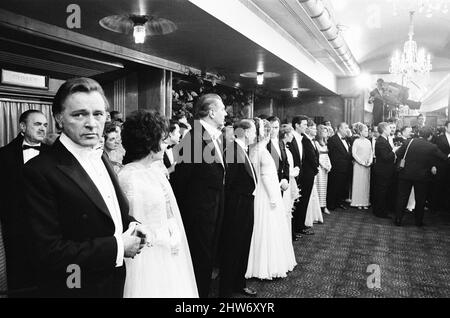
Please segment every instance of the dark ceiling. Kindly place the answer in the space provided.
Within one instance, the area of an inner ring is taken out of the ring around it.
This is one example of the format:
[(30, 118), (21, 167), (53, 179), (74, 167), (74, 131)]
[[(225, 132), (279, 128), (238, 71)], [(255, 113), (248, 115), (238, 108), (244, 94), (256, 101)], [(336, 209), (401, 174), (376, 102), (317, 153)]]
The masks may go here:
[[(246, 72), (255, 72), (259, 60), (263, 60), (265, 71), (281, 73), (280, 77), (267, 79), (264, 84), (264, 88), (276, 93), (280, 93), (280, 89), (292, 87), (293, 74), (297, 74), (301, 86), (311, 89), (310, 95), (334, 95), (331, 91), (323, 87), (285, 62), (218, 20), (208, 14), (186, 0), (107, 0), (79, 0), (75, 2), (81, 9), (81, 28), (71, 30), (80, 33), (138, 51), (199, 69), (208, 72), (224, 75), (228, 84), (239, 82), (244, 89), (253, 89), (255, 85), (255, 79), (243, 79), (240, 74)], [(102, 28), (97, 21), (106, 16), (124, 14), (139, 14), (140, 12), (171, 20), (177, 25), (178, 30), (170, 34), (158, 36), (147, 37), (145, 44), (135, 44), (131, 34), (119, 34)], [(67, 29), (66, 20), (69, 15), (66, 11), (67, 6), (75, 1), (72, 0), (1, 0), (0, 8), (41, 21)], [(114, 70), (109, 68), (105, 72)]]

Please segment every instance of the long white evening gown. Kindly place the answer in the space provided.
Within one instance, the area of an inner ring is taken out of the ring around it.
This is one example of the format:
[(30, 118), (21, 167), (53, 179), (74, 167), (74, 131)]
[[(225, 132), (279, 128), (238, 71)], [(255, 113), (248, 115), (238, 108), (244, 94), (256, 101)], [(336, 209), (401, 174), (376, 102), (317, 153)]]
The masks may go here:
[[(156, 236), (154, 245), (144, 247), (141, 252), (133, 258), (125, 258), (127, 272), (124, 290), (124, 297), (155, 298), (198, 298), (198, 293), (189, 248), (177, 203), (169, 182), (157, 164), (147, 167), (139, 163), (135, 162), (126, 165), (119, 173), (119, 182), (129, 202), (131, 215), (138, 221), (149, 228)], [(172, 254), (172, 247), (179, 247), (178, 254)]]
[[(247, 269), (245, 276), (247, 278), (255, 277), (262, 279), (271, 279), (279, 277), (286, 277), (288, 272), (292, 270), (296, 264), (295, 256), (289, 229), (288, 222), (286, 222), (286, 210), (281, 193), (279, 183), (276, 166), (270, 154), (264, 144), (259, 144), (250, 151), (250, 159), (254, 165), (257, 175), (258, 184), (256, 188), (254, 204), (254, 224)], [(276, 208), (271, 208), (270, 202), (276, 202)]]
[(305, 219), (305, 226), (312, 227), (314, 222), (318, 222), (323, 223), (323, 217), (321, 209), (319, 197), (317, 187), (317, 181), (318, 176), (316, 175), (311, 194), (308, 204), (307, 211)]

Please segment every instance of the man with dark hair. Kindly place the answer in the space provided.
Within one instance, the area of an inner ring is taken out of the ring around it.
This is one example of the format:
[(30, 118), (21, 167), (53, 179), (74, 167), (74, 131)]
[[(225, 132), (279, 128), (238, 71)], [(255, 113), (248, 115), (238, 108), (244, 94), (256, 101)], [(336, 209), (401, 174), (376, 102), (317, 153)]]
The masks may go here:
[(328, 175), (327, 202), (327, 206), (328, 210), (332, 211), (339, 207), (344, 209), (348, 208), (344, 205), (345, 198), (346, 200), (350, 192), (349, 188), (352, 172), (352, 155), (351, 146), (347, 139), (347, 133), (349, 129), (348, 124), (342, 121), (337, 128), (336, 134), (328, 139), (328, 150), (332, 168)]
[(181, 135), (180, 131), (180, 127), (178, 122), (174, 120), (169, 120), (169, 132), (168, 136), (164, 141), (168, 146), (164, 153), (163, 160), (164, 166), (167, 168), (169, 175), (174, 171), (176, 163), (177, 158), (175, 158), (173, 151), (173, 147), (179, 144)]
[(421, 128), (425, 127), (425, 124), (426, 118), (423, 114), (419, 114), (416, 119), (417, 120), (417, 124), (412, 127), (412, 130), (414, 138), (419, 138), (419, 132)]
[(110, 121), (114, 123), (115, 122), (123, 123), (124, 122), (123, 118), (123, 114), (118, 111), (111, 111), (110, 114)]
[(403, 212), (406, 206), (412, 187), (414, 187), (415, 199), (416, 203), (415, 208), (415, 223), (418, 227), (423, 226), (423, 220), (424, 210), (428, 189), (430, 185), (432, 175), (435, 175), (437, 171), (435, 166), (437, 162), (442, 161), (448, 164), (448, 160), (450, 154), (445, 155), (436, 145), (431, 143), (432, 133), (431, 129), (427, 127), (422, 127), (419, 131), (419, 138), (411, 139), (410, 143), (405, 143), (398, 151), (398, 158), (405, 158), (405, 162), (404, 167), (399, 171), (398, 194), (395, 223), (399, 227), (402, 221)]
[(384, 80), (380, 78), (380, 79), (377, 80), (377, 87), (373, 90), (370, 92), (369, 103), (374, 105), (373, 106), (373, 112), (372, 110), (373, 118), (373, 125), (377, 125), (385, 119), (385, 102), (383, 97), (384, 93)]
[(269, 142), (267, 145), (267, 149), (271, 155), (275, 163), (277, 169), (278, 177), (280, 183), (280, 187), (281, 191), (286, 191), (289, 185), (289, 165), (288, 161), (285, 147), (283, 142), (279, 140), (280, 121), (278, 117), (274, 116), (266, 118), (270, 123), (272, 128)]
[(244, 119), (234, 125), (234, 129), (236, 138), (232, 143), (228, 144), (225, 152), (225, 156), (227, 164), (225, 183), (225, 209), (221, 239), (220, 280), (220, 297), (229, 297), (234, 292), (249, 296), (256, 296), (256, 291), (246, 287), (245, 274), (247, 267), (254, 222), (254, 193), (257, 183), (255, 170), (248, 156), (248, 146), (254, 142), (256, 135), (256, 128), (253, 121)]
[(222, 155), (221, 132), (227, 114), (221, 97), (216, 94), (207, 94), (200, 97), (195, 105), (196, 120), (192, 129), (183, 139), (177, 148), (179, 153), (179, 160), (174, 172), (171, 177), (174, 192), (178, 202), (190, 248), (199, 294), (203, 298), (208, 297), (210, 289), (212, 272), (218, 255), (218, 243), (223, 215), (225, 163)]
[[(24, 168), (26, 207), (26, 211), (32, 231), (26, 236), (33, 244), (34, 257), (29, 260), (36, 262), (38, 274), (37, 284), (39, 297), (122, 297), (125, 278), (124, 257), (134, 257), (150, 238), (150, 234), (128, 214), (128, 203), (120, 188), (114, 171), (103, 151), (96, 149), (103, 132), (108, 104), (101, 87), (96, 81), (88, 78), (73, 78), (62, 84), (55, 96), (52, 109), (55, 118), (62, 130), (62, 134), (49, 151), (31, 160)], [(76, 277), (74, 284), (67, 283), (73, 273)]]
[(47, 151), (49, 147), (43, 143), (48, 127), (47, 118), (40, 110), (27, 110), (19, 117), (20, 133), (11, 143), (0, 149), (0, 180), (2, 180), (0, 188), (0, 216), (2, 222), (6, 256), (7, 274), (10, 297), (33, 297), (36, 286), (34, 268), (30, 265), (31, 253), (31, 247), (28, 243), (29, 237), (24, 202), (25, 197), (23, 172), (24, 166), (29, 160)]
[(374, 184), (374, 196), (372, 204), (374, 215), (381, 218), (389, 218), (387, 209), (389, 194), (389, 190), (393, 181), (393, 178), (395, 171), (396, 152), (397, 148), (392, 148), (388, 140), (391, 132), (391, 126), (386, 122), (380, 122), (377, 128), (380, 135), (376, 142), (375, 151), (376, 161), (373, 167)]
[(287, 145), (293, 156), (294, 167), (298, 167), (300, 171), (299, 175), (296, 180), (302, 195), (299, 202), (297, 202), (293, 215), (292, 230), (293, 240), (295, 241), (301, 237), (300, 233), (308, 235), (314, 234), (313, 232), (305, 228), (306, 211), (304, 208), (305, 203), (300, 200), (309, 201), (309, 199), (304, 198), (304, 190), (305, 186), (302, 173), (303, 173), (303, 163), (305, 159), (304, 143), (303, 139), (307, 138), (305, 135), (309, 118), (303, 115), (293, 117), (292, 122), (294, 139)]

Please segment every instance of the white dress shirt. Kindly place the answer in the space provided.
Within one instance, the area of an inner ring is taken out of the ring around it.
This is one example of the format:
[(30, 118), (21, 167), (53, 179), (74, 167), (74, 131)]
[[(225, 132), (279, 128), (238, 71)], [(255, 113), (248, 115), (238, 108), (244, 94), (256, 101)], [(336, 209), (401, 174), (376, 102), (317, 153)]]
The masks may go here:
[(115, 226), (115, 231), (114, 236), (117, 242), (117, 248), (116, 267), (119, 267), (123, 265), (124, 252), (124, 246), (122, 238), (123, 228), (120, 208), (116, 194), (115, 189), (107, 170), (101, 158), (102, 154), (102, 150), (95, 150), (91, 148), (83, 147), (75, 143), (62, 132), (60, 139), (60, 141), (66, 148), (77, 160), (86, 172), (97, 188), (103, 199), (107, 207)]
[(277, 152), (279, 157), (281, 158), (281, 150), (279, 146), (279, 139), (277, 138), (273, 139), (271, 139), (271, 143), (273, 147), (274, 147)]
[[(39, 155), (40, 151), (35, 149), (30, 148), (28, 149), (23, 150), (23, 156), (24, 164), (33, 158)], [(42, 145), (41, 144), (41, 143), (34, 145), (32, 145), (28, 143), (25, 141), (24, 140), (22, 145), (35, 146), (37, 147)]]
[(200, 120), (200, 122), (207, 132), (208, 132), (212, 139), (213, 143), (215, 147), (216, 153), (218, 155), (222, 165), (223, 165), (224, 169), (225, 167), (222, 155), (221, 149), (218, 144), (218, 140), (222, 134), (221, 131), (216, 128), (213, 127), (203, 120)]
[[(349, 146), (345, 138), (346, 137), (342, 137), (338, 132), (338, 137), (339, 137), (347, 152), (349, 151)], [(342, 139), (343, 138), (345, 139)]]
[(296, 139), (299, 151), (301, 161), (303, 158), (303, 149), (302, 140), (303, 136), (299, 134), (299, 133), (294, 130), (293, 133), (294, 138)]

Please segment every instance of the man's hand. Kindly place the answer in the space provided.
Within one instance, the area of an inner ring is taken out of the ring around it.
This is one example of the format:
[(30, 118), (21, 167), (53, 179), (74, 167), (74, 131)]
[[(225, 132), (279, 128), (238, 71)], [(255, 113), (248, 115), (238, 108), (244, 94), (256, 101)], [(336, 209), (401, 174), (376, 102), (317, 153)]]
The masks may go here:
[(293, 170), (293, 177), (297, 177), (299, 175), (300, 169), (299, 167), (294, 167)]
[(133, 258), (136, 254), (140, 253), (141, 245), (141, 238), (133, 234), (135, 230), (136, 225), (134, 225), (129, 227), (127, 231), (122, 234), (122, 238), (124, 246), (124, 256)]
[(289, 184), (288, 180), (284, 179), (283, 178), (280, 182), (280, 187), (282, 191), (286, 191), (288, 189), (289, 185)]
[(141, 238), (141, 243), (142, 247), (141, 248), (146, 245), (151, 246), (154, 244), (156, 237), (155, 233), (152, 231), (147, 227), (141, 224), (137, 224), (135, 228), (135, 230), (134, 234), (139, 237)]

